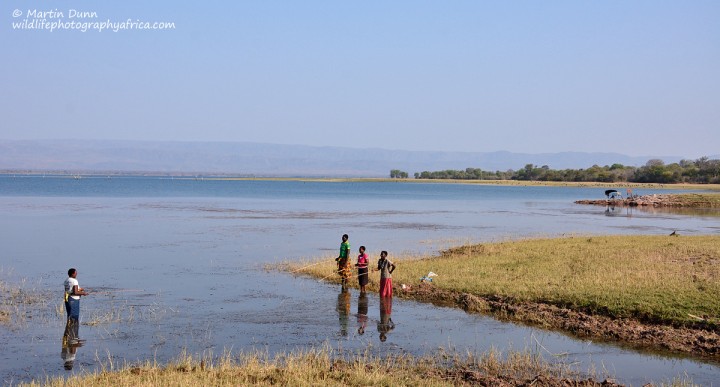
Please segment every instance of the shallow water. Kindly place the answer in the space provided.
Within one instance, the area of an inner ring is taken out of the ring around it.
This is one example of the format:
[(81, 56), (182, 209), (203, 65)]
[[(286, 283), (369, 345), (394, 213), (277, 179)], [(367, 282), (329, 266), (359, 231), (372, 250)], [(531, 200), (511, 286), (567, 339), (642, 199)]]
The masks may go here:
[[(374, 260), (380, 251), (430, 253), (456, 244), (533, 236), (580, 234), (718, 234), (717, 213), (683, 214), (575, 205), (573, 200), (603, 197), (603, 189), (552, 187), (507, 187), (441, 184), (232, 181), (144, 178), (82, 178), (0, 177), (0, 235), (5, 276), (27, 277), (33, 287), (55, 291), (58, 297), (32, 322), (0, 334), (0, 375), (4, 384), (96, 368), (110, 356), (117, 361), (170, 360), (186, 349), (191, 353), (258, 350), (284, 351), (327, 343), (335, 349), (423, 354), (440, 348), (483, 352), (492, 347), (502, 350), (531, 348), (559, 360), (577, 364), (582, 369), (594, 368), (633, 386), (686, 374), (702, 385), (720, 379), (718, 365), (662, 355), (645, 354), (611, 345), (571, 339), (561, 334), (501, 322), (457, 310), (395, 299), (391, 315), (394, 326), (383, 343), (378, 339), (388, 324), (381, 324), (379, 298), (368, 296), (368, 318), (363, 335), (358, 334), (358, 292), (343, 294), (337, 286), (310, 279), (264, 270), (264, 264), (307, 257), (336, 256), (341, 234), (348, 233), (354, 250), (363, 243)], [(80, 334), (87, 342), (78, 351), (73, 371), (65, 371), (60, 355), (64, 318), (60, 303), (62, 283), (70, 266), (78, 267), (80, 285), (98, 292), (82, 301), (81, 322), (100, 321), (96, 326), (81, 325)], [(639, 194), (669, 192), (648, 190)]]

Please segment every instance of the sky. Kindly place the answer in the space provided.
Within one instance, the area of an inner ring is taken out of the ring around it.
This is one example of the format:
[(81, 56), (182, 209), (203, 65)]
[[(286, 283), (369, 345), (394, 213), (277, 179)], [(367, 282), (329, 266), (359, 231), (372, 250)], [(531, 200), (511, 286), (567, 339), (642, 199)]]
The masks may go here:
[[(0, 2), (0, 115), (0, 140), (51, 139), (107, 139), (157, 141), (234, 141), (428, 151), (553, 153), (558, 152), (616, 152), (634, 156), (650, 155), (695, 158), (720, 152), (720, 1), (282, 1), (188, 2), (157, 0), (7, 0)], [(166, 29), (137, 29), (139, 23), (174, 23)], [(27, 27), (47, 26), (58, 23), (54, 30)], [(128, 19), (137, 26), (129, 30)]]

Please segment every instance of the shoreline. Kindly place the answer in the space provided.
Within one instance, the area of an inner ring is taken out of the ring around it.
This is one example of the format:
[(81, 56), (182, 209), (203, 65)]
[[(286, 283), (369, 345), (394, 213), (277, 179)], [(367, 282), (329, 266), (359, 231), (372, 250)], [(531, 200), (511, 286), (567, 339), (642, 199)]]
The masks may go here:
[(614, 318), (585, 312), (542, 302), (522, 302), (502, 297), (485, 297), (463, 292), (457, 292), (440, 289), (422, 283), (414, 286), (409, 290), (395, 289), (394, 294), (397, 298), (432, 304), (436, 306), (457, 308), (469, 313), (480, 314), (492, 317), (500, 321), (511, 322), (556, 331), (580, 339), (588, 339), (643, 351), (657, 352), (690, 356), (720, 364), (720, 333), (700, 328), (677, 327), (663, 324), (653, 324), (630, 318)]
[(463, 180), (441, 179), (403, 179), (381, 178), (316, 178), (294, 177), (219, 177), (217, 178), (205, 178), (215, 180), (244, 181), (292, 181), (338, 183), (344, 182), (361, 183), (367, 182), (378, 183), (399, 183), (422, 184), (455, 184), (478, 185), (515, 186), (567, 187), (588, 188), (630, 188), (635, 189), (639, 188), (652, 189), (678, 189), (701, 190), (720, 191), (720, 184), (696, 184), (684, 183), (672, 184), (650, 183), (627, 183), (575, 182), (531, 181), (509, 180)]
[[(179, 180), (241, 181), (289, 181), (331, 183), (398, 183), (421, 184), (455, 184), (478, 185), (514, 186), (530, 187), (534, 186), (545, 187), (569, 187), (586, 188), (655, 189), (720, 191), (720, 184), (705, 184), (683, 183), (668, 184), (656, 183), (642, 183), (620, 182), (613, 183), (599, 182), (568, 182), (513, 180), (465, 180), (443, 179), (416, 179), (412, 178), (402, 179), (382, 177), (281, 177), (227, 176), (207, 174), (158, 174), (148, 173), (107, 174), (92, 172), (81, 172), (83, 173), (48, 174), (47, 178), (67, 178), (71, 179), (84, 178), (123, 178), (142, 177), (173, 178)], [(26, 172), (19, 174), (23, 176), (42, 177), (45, 173), (37, 172)], [(0, 176), (13, 177), (16, 173), (2, 172)]]
[(519, 301), (504, 297), (495, 296), (485, 297), (463, 292), (457, 292), (440, 289), (422, 283), (413, 287), (408, 292), (398, 288), (397, 294), (400, 298), (429, 303), (440, 306), (448, 306), (462, 309), (468, 313), (476, 313), (490, 316), (499, 320), (559, 331), (583, 339), (592, 339), (645, 351), (659, 350), (677, 354), (688, 354), (716, 362), (720, 362), (720, 333), (700, 328), (677, 327), (663, 324), (652, 324), (629, 318), (615, 318), (585, 312), (547, 303)]

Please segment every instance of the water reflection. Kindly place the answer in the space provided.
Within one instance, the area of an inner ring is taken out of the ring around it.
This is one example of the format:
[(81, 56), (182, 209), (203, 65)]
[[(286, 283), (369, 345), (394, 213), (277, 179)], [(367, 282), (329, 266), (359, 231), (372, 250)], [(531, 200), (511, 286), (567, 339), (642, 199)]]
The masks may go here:
[(64, 368), (67, 370), (72, 370), (76, 356), (77, 348), (81, 347), (83, 343), (79, 338), (79, 320), (68, 317), (62, 341), (61, 359), (63, 360)]
[(652, 207), (647, 208), (643, 207), (643, 208), (638, 209), (644, 212), (655, 214), (669, 214), (690, 216), (703, 217), (713, 217), (715, 218), (720, 217), (720, 208), (676, 208), (662, 207), (658, 208)]
[(358, 301), (357, 312), (358, 334), (363, 335), (365, 331), (367, 325), (368, 317), (368, 298), (366, 293), (362, 292), (359, 294)]
[(339, 317), (340, 331), (340, 336), (347, 336), (348, 332), (349, 317), (350, 313), (351, 305), (350, 293), (346, 287), (342, 287), (337, 299), (337, 304), (336, 308)]
[(392, 310), (392, 297), (380, 297), (380, 319), (377, 324), (377, 329), (380, 334), (380, 341), (384, 343), (387, 339), (387, 334), (395, 328), (395, 325), (391, 318)]
[(607, 216), (617, 216), (632, 217), (633, 213), (633, 208), (628, 206), (620, 206), (616, 207), (615, 205), (609, 205), (606, 207), (605, 214)]
[(716, 208), (694, 208), (672, 207), (629, 206), (616, 206), (613, 204), (606, 205), (605, 214), (607, 216), (617, 216), (630, 218), (636, 215), (679, 215), (712, 218), (720, 217), (720, 209)]

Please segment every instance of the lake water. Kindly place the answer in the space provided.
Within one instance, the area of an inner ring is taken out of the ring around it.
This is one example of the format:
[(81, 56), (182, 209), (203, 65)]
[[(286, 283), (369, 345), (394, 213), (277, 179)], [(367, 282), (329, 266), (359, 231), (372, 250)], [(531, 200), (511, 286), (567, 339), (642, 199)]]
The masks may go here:
[[(344, 295), (337, 285), (266, 270), (265, 264), (308, 257), (335, 257), (342, 233), (349, 233), (353, 251), (365, 244), (372, 261), (385, 249), (392, 254), (429, 253), (458, 244), (542, 236), (605, 234), (719, 234), (718, 212), (687, 214), (575, 205), (574, 200), (604, 197), (603, 189), (566, 187), (510, 187), (463, 184), (204, 180), (148, 177), (72, 178), (30, 176), (0, 176), (0, 234), (2, 277), (8, 281), (28, 278), (24, 286), (54, 291), (58, 298), (49, 303), (43, 314), (18, 327), (0, 328), (0, 377), (5, 384), (96, 369), (110, 358), (118, 362), (154, 359), (163, 362), (176, 357), (185, 349), (192, 354), (264, 350), (276, 352), (327, 344), (334, 349), (424, 355), (438, 349), (483, 352), (491, 348), (520, 350), (529, 348), (584, 369), (593, 368), (624, 383), (636, 385), (687, 375), (703, 386), (720, 379), (719, 365), (665, 354), (648, 354), (612, 345), (572, 339), (562, 334), (503, 322), (459, 310), (394, 299), (391, 317), (396, 327), (380, 342), (380, 303), (373, 293), (366, 299), (369, 311), (364, 334), (359, 334), (358, 303), (364, 304), (355, 289)], [(81, 325), (80, 334), (87, 342), (77, 350), (74, 370), (66, 372), (60, 355), (65, 316), (61, 306), (62, 286), (68, 267), (77, 267), (79, 283), (97, 293), (82, 300), (81, 322), (98, 321), (98, 325)], [(668, 193), (662, 190), (635, 190), (637, 194)]]

